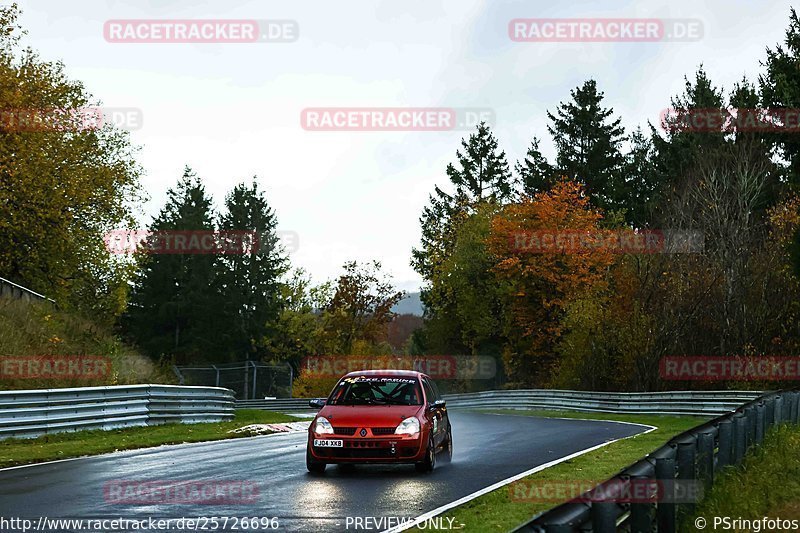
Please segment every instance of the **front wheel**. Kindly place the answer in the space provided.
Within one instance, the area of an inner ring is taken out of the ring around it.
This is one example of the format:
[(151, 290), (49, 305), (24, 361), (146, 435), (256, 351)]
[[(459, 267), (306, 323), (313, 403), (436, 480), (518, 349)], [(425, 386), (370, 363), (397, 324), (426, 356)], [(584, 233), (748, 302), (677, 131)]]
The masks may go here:
[(431, 436), (427, 447), (425, 457), (422, 462), (415, 463), (415, 467), (417, 472), (426, 473), (431, 472), (434, 470), (436, 462), (436, 457), (435, 448), (432, 436)]
[(311, 450), (307, 449), (306, 458), (306, 463), (307, 469), (310, 473), (315, 474), (319, 474), (324, 473), (326, 467), (326, 463), (320, 462), (315, 461), (311, 455), (310, 451)]

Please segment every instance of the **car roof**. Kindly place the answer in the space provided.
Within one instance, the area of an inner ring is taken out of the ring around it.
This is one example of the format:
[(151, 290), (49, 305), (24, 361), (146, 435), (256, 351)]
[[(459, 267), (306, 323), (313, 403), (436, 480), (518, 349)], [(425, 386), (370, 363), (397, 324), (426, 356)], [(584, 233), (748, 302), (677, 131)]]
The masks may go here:
[(420, 372), (408, 370), (401, 370), (387, 369), (385, 370), (367, 370), (350, 372), (342, 377), (369, 376), (391, 376), (398, 377), (415, 378), (419, 379), (423, 377), (428, 377), (427, 375)]

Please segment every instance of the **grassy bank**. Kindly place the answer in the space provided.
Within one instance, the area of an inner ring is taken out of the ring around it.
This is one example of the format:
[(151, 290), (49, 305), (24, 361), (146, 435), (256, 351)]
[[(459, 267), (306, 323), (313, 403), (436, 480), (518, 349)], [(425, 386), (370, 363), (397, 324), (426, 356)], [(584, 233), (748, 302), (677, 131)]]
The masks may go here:
[[(0, 390), (56, 388), (149, 383), (175, 384), (175, 376), (167, 365), (156, 363), (121, 341), (109, 328), (77, 314), (59, 310), (47, 302), (25, 301), (2, 297), (0, 301)], [(32, 376), (20, 377), (11, 362), (46, 356), (86, 356), (100, 358), (105, 364), (106, 371), (97, 376), (87, 377), (61, 376), (57, 378)], [(9, 362), (9, 367), (4, 366), (4, 362)]]
[[(800, 427), (786, 425), (769, 431), (762, 445), (751, 449), (740, 466), (727, 468), (721, 472), (710, 491), (698, 507), (695, 515), (686, 526), (686, 531), (692, 531), (695, 518), (701, 517), (707, 521), (707, 530), (712, 530), (714, 517), (742, 518), (748, 520), (761, 520), (765, 517), (800, 520)], [(763, 525), (740, 523), (737, 529), (733, 523), (731, 531), (768, 531), (776, 528)]]
[[(538, 483), (553, 482), (555, 486), (560, 482), (583, 480), (603, 481), (662, 445), (672, 437), (703, 422), (704, 418), (645, 415), (622, 415), (543, 411), (490, 411), (496, 413), (526, 416), (577, 418), (629, 422), (657, 426), (656, 430), (612, 443), (596, 450), (553, 466), (525, 478), (518, 483), (524, 488), (526, 482), (534, 480)], [(443, 513), (447, 517), (455, 517), (455, 524), (464, 523), (466, 530), (507, 532), (538, 513), (555, 506), (552, 502), (519, 501), (526, 498), (514, 498), (514, 484), (501, 488)]]
[(257, 410), (237, 410), (234, 421), (215, 423), (187, 424), (168, 424), (157, 426), (129, 428), (105, 431), (97, 430), (52, 434), (33, 439), (8, 439), (0, 441), (0, 467), (5, 467), (119, 451), (151, 447), (161, 445), (229, 439), (246, 436), (227, 433), (228, 431), (251, 424), (262, 424), (298, 421), (299, 419), (283, 414)]

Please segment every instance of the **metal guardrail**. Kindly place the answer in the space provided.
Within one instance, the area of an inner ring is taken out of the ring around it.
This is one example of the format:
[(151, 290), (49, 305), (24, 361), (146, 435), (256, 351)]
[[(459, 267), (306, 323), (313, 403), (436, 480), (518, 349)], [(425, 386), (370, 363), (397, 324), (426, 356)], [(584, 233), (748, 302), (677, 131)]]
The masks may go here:
[(560, 390), (533, 389), (529, 390), (507, 390), (445, 395), (448, 407), (457, 408), (486, 409), (564, 410), (586, 412), (625, 414), (646, 414), (716, 416), (735, 410), (743, 404), (762, 395), (762, 391), (679, 391), (626, 393)]
[[(694, 503), (674, 503), (680, 500), (673, 491), (680, 481), (686, 484), (698, 481), (707, 489), (711, 486), (717, 473), (727, 466), (740, 463), (750, 448), (761, 443), (770, 428), (783, 423), (800, 423), (800, 392), (792, 390), (769, 393), (741, 406), (735, 411), (709, 421), (670, 440), (667, 444), (600, 485), (590, 493), (586, 493), (576, 501), (567, 502), (541, 514), (514, 530), (518, 532), (553, 533), (575, 532), (656, 531), (660, 533), (673, 533), (684, 526), (694, 509)], [(636, 484), (651, 482), (657, 489), (656, 497), (651, 501), (647, 498), (625, 502), (595, 496), (599, 494), (630, 494)]]
[(7, 297), (25, 300), (27, 301), (36, 300), (48, 301), (51, 303), (55, 304), (55, 301), (43, 295), (10, 281), (0, 277), (0, 297)]
[[(715, 416), (735, 410), (743, 404), (760, 396), (763, 392), (755, 391), (680, 391), (633, 393), (620, 393), (533, 389), (529, 390), (506, 390), (444, 395), (448, 408), (483, 409), (567, 410), (571, 411), (609, 413)], [(309, 409), (308, 399), (276, 399), (272, 400), (245, 400), (236, 402), (236, 407), (280, 411), (300, 411)]]
[(107, 429), (175, 423), (215, 422), (233, 419), (235, 410), (233, 392), (228, 389), (209, 387), (192, 387), (161, 385), (133, 385), (129, 386), (117, 386), (9, 391), (0, 392), (0, 439), (12, 437), (26, 438), (57, 432), (93, 429)]

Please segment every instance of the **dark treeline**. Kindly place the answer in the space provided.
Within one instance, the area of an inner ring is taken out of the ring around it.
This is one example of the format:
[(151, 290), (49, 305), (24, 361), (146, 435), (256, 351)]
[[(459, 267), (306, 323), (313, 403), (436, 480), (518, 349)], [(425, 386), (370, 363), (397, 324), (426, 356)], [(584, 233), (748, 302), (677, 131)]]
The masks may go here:
[[(541, 154), (541, 139), (530, 139), (525, 157), (512, 166), (490, 126), (482, 123), (463, 141), (420, 217), (422, 241), (412, 252), (412, 265), (423, 279), (424, 325), (390, 310), (402, 297), (376, 262), (346, 262), (338, 279), (318, 284), (292, 265), (277, 236), (278, 218), (257, 178), (230, 189), (217, 213), (200, 177), (187, 168), (168, 194), (167, 202), (146, 229), (154, 232), (244, 230), (258, 234), (260, 246), (235, 254), (111, 254), (104, 237), (121, 228), (133, 228), (144, 197), (139, 181), (142, 172), (127, 134), (112, 125), (21, 131), (4, 122), (0, 134), (0, 275), (58, 300), (60, 308), (112, 329), (156, 362), (204, 364), (250, 360), (298, 364), (307, 355), (464, 354), (496, 356), (507, 385), (634, 390), (682, 387), (687, 384), (663, 382), (657, 370), (661, 357), (692, 355), (797, 355), (800, 336), (798, 329), (800, 256), (800, 145), (796, 128), (750, 129), (736, 124), (701, 130), (686, 127), (685, 118), (715, 110), (730, 119), (739, 110), (800, 108), (800, 23), (792, 10), (785, 42), (767, 50), (760, 73), (727, 88), (717, 87), (702, 67), (686, 79), (684, 91), (663, 106), (673, 110), (664, 121), (627, 131), (592, 78), (574, 89), (544, 118), (556, 154), (552, 161)], [(68, 80), (62, 64), (48, 62), (20, 46), (17, 7), (0, 7), (0, 106), (5, 109), (79, 109), (97, 103), (79, 82)], [(591, 231), (646, 230), (694, 232), (704, 237), (699, 253), (612, 253), (603, 249), (567, 254), (527, 254), (514, 245), (516, 235), (545, 230)]]
[[(491, 354), (503, 360), (508, 386), (553, 386), (575, 388), (637, 390), (688, 386), (659, 379), (659, 361), (666, 356), (727, 356), (796, 355), (800, 338), (797, 319), (800, 243), (797, 189), (800, 180), (799, 129), (789, 119), (771, 128), (750, 128), (744, 119), (758, 110), (789, 110), (788, 118), (800, 108), (800, 23), (792, 10), (785, 43), (768, 50), (760, 76), (725, 89), (715, 85), (702, 67), (685, 81), (685, 90), (666, 104), (665, 121), (627, 132), (593, 79), (588, 80), (547, 116), (547, 130), (556, 149), (555, 161), (548, 160), (540, 151), (540, 139), (532, 139), (525, 157), (511, 168), (497, 138), (484, 123), (465, 141), (447, 171), (449, 186), (436, 188), (421, 217), (422, 243), (413, 253), (412, 265), (426, 282), (421, 298), (426, 307), (425, 327), (415, 333), (411, 349), (416, 353)], [(508, 245), (521, 232), (543, 230), (683, 231), (702, 236), (701, 253), (610, 254), (603, 250), (580, 254), (530, 254)], [(712, 116), (718, 117), (715, 127), (707, 127)]]

